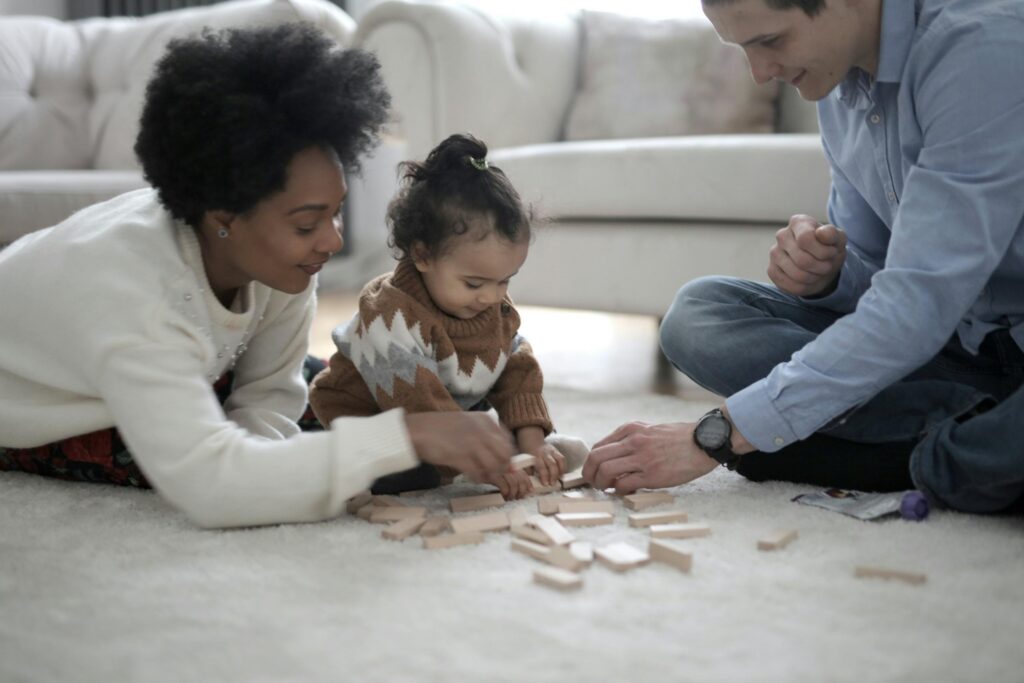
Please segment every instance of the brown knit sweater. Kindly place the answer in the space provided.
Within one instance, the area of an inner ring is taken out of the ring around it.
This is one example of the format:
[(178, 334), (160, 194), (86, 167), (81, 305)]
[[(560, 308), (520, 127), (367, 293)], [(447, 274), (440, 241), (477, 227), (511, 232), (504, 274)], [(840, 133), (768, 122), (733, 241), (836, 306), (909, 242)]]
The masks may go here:
[(518, 332), (521, 319), (508, 298), (468, 321), (447, 315), (432, 302), (419, 272), (410, 260), (402, 259), (393, 273), (382, 275), (371, 282), (361, 291), (358, 314), (347, 324), (337, 327), (332, 335), (338, 349), (326, 369), (313, 380), (309, 401), (320, 421), (326, 425), (339, 416), (368, 416), (400, 406), (409, 412), (452, 411), (494, 406), (502, 423), (512, 430), (528, 426), (539, 426), (548, 434), (553, 429), (542, 393), (543, 375), (528, 343)]

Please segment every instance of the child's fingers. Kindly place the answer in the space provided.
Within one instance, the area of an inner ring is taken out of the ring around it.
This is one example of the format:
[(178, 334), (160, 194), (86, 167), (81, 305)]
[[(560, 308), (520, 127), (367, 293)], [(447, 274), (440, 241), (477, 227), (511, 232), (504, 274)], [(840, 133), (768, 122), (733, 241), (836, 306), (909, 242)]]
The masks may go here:
[(545, 479), (543, 480), (546, 485), (553, 485), (559, 477), (559, 471), (557, 462), (552, 452), (554, 449), (548, 448), (544, 448), (541, 452), (538, 460), (542, 462), (546, 473)]
[(555, 465), (555, 477), (557, 478), (566, 472), (566, 463), (565, 456), (554, 447), (548, 449), (553, 458)]

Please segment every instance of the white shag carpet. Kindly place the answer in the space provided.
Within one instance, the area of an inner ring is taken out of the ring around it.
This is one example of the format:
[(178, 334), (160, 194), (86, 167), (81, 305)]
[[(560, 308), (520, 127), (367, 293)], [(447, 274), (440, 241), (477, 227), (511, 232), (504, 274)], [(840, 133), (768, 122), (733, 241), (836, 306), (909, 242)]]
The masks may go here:
[[(57, 481), (0, 472), (0, 681), (168, 681), (417, 681), (639, 681), (922, 682), (1024, 681), (1024, 521), (1019, 517), (984, 517), (938, 512), (924, 522), (864, 522), (790, 501), (812, 487), (784, 484), (753, 484), (720, 469), (702, 480), (673, 490), (691, 520), (710, 523), (711, 537), (675, 542), (695, 553), (692, 574), (656, 563), (619, 575), (597, 564), (585, 571), (582, 591), (562, 594), (531, 582), (536, 561), (510, 551), (508, 533), (490, 534), (482, 545), (427, 552), (417, 536), (400, 543), (380, 539), (381, 527), (350, 516), (319, 524), (220, 532), (197, 529), (150, 492)], [(561, 430), (594, 441), (628, 418), (661, 421), (697, 417), (707, 406), (664, 397), (596, 395), (549, 390), (553, 415)], [(647, 532), (629, 527), (620, 508), (614, 526), (576, 530), (578, 537), (600, 543), (621, 540), (646, 548)], [(925, 585), (854, 578), (856, 564), (875, 564), (927, 573)], [(775, 527), (796, 528), (801, 536), (781, 552), (759, 552), (755, 541)], [(417, 498), (440, 512), (450, 495), (477, 492), (469, 485)]]

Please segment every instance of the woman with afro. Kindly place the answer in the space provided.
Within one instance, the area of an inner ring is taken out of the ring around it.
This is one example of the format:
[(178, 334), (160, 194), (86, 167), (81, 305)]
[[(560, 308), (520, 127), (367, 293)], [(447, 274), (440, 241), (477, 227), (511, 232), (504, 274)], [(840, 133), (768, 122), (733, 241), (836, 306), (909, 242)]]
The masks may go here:
[(345, 173), (355, 171), (386, 120), (389, 100), (374, 57), (357, 50), (343, 50), (310, 25), (293, 24), (270, 28), (234, 29), (172, 41), (148, 86), (135, 149), (150, 187), (83, 209), (56, 226), (23, 237), (0, 254), (0, 469), (28, 471), (62, 478), (150, 486), (199, 525), (220, 527), (323, 520), (339, 514), (346, 500), (380, 477), (427, 463), (450, 466), (477, 478), (506, 468), (514, 452), (510, 436), (484, 415), (388, 412), (372, 418), (338, 418), (328, 431), (301, 433), (298, 421), (306, 409), (307, 387), (304, 374), (308, 335), (315, 308), (315, 274), (342, 245), (341, 209), (346, 195)]

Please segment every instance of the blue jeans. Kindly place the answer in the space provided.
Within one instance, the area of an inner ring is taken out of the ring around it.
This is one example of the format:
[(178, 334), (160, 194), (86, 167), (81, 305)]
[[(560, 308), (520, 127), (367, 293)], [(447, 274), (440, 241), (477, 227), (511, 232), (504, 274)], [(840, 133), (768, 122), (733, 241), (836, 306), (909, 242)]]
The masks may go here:
[[(874, 467), (871, 453), (892, 452), (892, 443), (906, 443), (912, 482), (935, 502), (968, 512), (996, 512), (1017, 503), (1024, 494), (1024, 372), (1024, 354), (1005, 329), (988, 335), (976, 357), (963, 349), (955, 335), (935, 358), (864, 403), (826, 425), (818, 434), (855, 445), (865, 456), (864, 467)], [(808, 305), (800, 299), (781, 292), (771, 285), (724, 277), (706, 277), (688, 283), (678, 293), (661, 326), (661, 348), (675, 367), (709, 390), (725, 397), (767, 376), (774, 366), (786, 360), (842, 316), (838, 313)], [(757, 459), (770, 459), (774, 454), (756, 454)]]

